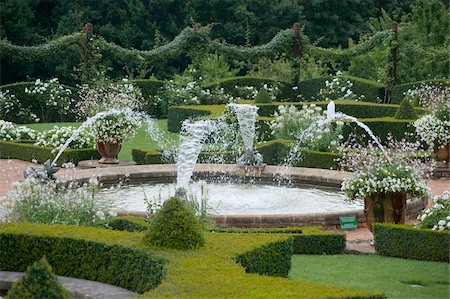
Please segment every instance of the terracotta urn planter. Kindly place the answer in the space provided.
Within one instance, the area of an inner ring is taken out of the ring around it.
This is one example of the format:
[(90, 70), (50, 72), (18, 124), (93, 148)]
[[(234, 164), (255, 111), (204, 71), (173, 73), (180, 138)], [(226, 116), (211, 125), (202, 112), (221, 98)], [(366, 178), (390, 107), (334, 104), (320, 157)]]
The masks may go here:
[(120, 162), (118, 161), (117, 156), (120, 151), (122, 146), (122, 142), (114, 143), (105, 143), (101, 141), (97, 141), (96, 144), (96, 148), (99, 153), (100, 153), (102, 157), (99, 161), (99, 163), (104, 164), (117, 164)]
[(398, 224), (404, 224), (406, 215), (406, 192), (389, 192), (387, 193), (378, 193), (372, 194), (366, 197), (364, 201), (364, 210), (367, 222), (368, 228), (372, 231), (374, 222), (390, 222)]
[(436, 160), (438, 161), (440, 165), (438, 166), (444, 166), (442, 167), (448, 166), (446, 167), (450, 166), (450, 144), (445, 145), (445, 146), (438, 149), (434, 151)]

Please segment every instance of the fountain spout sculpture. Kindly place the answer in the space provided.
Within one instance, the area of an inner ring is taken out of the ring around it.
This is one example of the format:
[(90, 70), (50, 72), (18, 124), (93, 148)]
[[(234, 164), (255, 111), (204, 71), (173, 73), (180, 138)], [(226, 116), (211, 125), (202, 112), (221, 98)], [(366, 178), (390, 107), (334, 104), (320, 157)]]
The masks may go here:
[(245, 153), (241, 157), (237, 159), (237, 164), (240, 166), (250, 166), (263, 167), (263, 159), (262, 155), (253, 149), (253, 144), (255, 133), (255, 126), (258, 107), (250, 105), (244, 104), (230, 104), (229, 106), (235, 111), (244, 145), (245, 147)]
[(24, 177), (26, 178), (30, 177), (31, 178), (41, 179), (48, 180), (55, 180), (54, 174), (60, 169), (56, 167), (55, 167), (51, 160), (47, 160), (43, 165), (42, 167), (32, 166), (26, 168), (23, 172)]

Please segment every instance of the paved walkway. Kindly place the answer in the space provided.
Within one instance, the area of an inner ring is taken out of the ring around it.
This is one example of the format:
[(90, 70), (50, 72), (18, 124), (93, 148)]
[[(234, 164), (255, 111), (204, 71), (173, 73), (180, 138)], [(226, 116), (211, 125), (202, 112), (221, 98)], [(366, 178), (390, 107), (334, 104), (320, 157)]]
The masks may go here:
[[(38, 164), (18, 160), (0, 159), (0, 196), (6, 195), (13, 182), (23, 180), (23, 170), (29, 166), (36, 165)], [(371, 243), (373, 239), (373, 234), (366, 228), (359, 228), (352, 231), (338, 231), (346, 234), (347, 244), (347, 250), (350, 252), (369, 253), (375, 253), (374, 249)], [(427, 182), (431, 189), (433, 196), (442, 194), (445, 191), (450, 191), (450, 179), (446, 178), (441, 178), (430, 180)], [(65, 169), (60, 171), (66, 171)]]

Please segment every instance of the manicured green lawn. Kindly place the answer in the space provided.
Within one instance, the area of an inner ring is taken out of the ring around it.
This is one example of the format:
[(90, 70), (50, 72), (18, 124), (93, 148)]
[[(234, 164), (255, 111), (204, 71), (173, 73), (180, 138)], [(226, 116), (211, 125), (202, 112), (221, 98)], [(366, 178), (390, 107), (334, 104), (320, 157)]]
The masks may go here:
[[(132, 148), (141, 148), (154, 147), (158, 146), (156, 142), (150, 139), (150, 137), (147, 133), (144, 126), (137, 130), (137, 132), (134, 138), (130, 140), (124, 142), (123, 146), (118, 158), (121, 160), (132, 160), (131, 152)], [(56, 125), (60, 127), (65, 126), (71, 126), (78, 127), (82, 123), (44, 123), (28, 124), (27, 126), (36, 130), (41, 131), (52, 129)], [(167, 132), (167, 119), (162, 119), (160, 120), (156, 120), (163, 134), (169, 138), (173, 140), (177, 140), (178, 134)]]
[(409, 260), (372, 255), (298, 255), (293, 256), (290, 277), (299, 280), (330, 284), (342, 287), (360, 288), (361, 289), (384, 292), (387, 298), (449, 298), (449, 264), (445, 263)]

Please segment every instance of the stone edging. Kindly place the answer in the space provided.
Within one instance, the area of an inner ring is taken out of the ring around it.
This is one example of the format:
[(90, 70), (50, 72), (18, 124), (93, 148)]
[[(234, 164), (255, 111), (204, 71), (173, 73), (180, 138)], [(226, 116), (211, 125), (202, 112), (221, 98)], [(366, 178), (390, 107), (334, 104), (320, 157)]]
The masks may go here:
[[(274, 227), (318, 225), (333, 228), (339, 228), (339, 216), (356, 215), (358, 227), (364, 227), (366, 223), (363, 209), (354, 211), (333, 213), (334, 212), (302, 214), (258, 215), (215, 215), (216, 224), (220, 227)], [(70, 170), (56, 175), (58, 183), (65, 184), (74, 179), (83, 182), (87, 181), (94, 176), (101, 182), (107, 184), (113, 184), (124, 181), (133, 183), (146, 181), (157, 182), (174, 182), (176, 178), (176, 165), (170, 164), (154, 164), (150, 165), (125, 166), (97, 169), (84, 169), (71, 172)], [(290, 176), (294, 184), (311, 184), (339, 188), (344, 179), (352, 176), (352, 173), (342, 171), (295, 167), (286, 169), (284, 173)], [(237, 175), (243, 171), (236, 164), (197, 164), (194, 170), (193, 177), (197, 179), (210, 179), (225, 177), (235, 180), (244, 178)], [(278, 166), (266, 166), (260, 176), (256, 177), (256, 181), (260, 183), (272, 183), (279, 171)], [(407, 204), (407, 217), (411, 219), (415, 218), (426, 205), (423, 201), (417, 200)], [(118, 211), (119, 215), (145, 216), (145, 212), (129, 211)]]
[[(68, 277), (58, 276), (58, 278), (66, 289), (67, 289), (71, 292), (75, 299), (126, 299), (131, 298), (136, 294), (128, 290), (114, 286), (99, 282)], [(14, 282), (21, 278), (23, 276), (23, 272), (16, 272), (0, 271), (0, 290), (5, 291), (9, 290)]]

